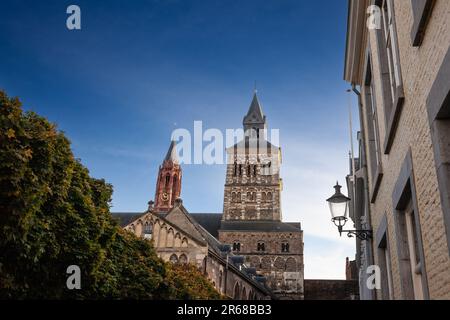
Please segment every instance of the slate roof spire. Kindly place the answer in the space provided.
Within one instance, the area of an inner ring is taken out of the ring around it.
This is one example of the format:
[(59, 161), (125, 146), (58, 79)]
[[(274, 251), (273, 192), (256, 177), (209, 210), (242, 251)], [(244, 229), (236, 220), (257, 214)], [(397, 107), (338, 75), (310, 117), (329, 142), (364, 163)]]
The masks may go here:
[(177, 152), (176, 143), (176, 142), (172, 140), (165, 158), (164, 161), (170, 161), (175, 164), (179, 164), (179, 160)]
[(244, 131), (246, 132), (250, 129), (254, 129), (255, 131), (264, 130), (267, 126), (266, 117), (263, 112), (262, 108), (257, 95), (257, 89), (254, 90), (253, 98), (246, 116), (245, 116), (243, 121)]

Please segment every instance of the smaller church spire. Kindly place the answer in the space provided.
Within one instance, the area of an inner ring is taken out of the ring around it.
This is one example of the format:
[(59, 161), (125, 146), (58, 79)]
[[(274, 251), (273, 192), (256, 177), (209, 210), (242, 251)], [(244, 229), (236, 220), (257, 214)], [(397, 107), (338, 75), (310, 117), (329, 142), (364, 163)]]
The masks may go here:
[(172, 140), (165, 158), (164, 161), (171, 161), (175, 164), (179, 164), (179, 160), (177, 152), (176, 143), (176, 142)]
[(157, 179), (155, 195), (155, 201), (153, 209), (154, 212), (168, 212), (174, 205), (176, 199), (180, 197), (181, 191), (181, 186), (182, 172), (177, 153), (176, 142), (171, 140), (171, 144), (162, 164), (159, 168), (159, 171)]

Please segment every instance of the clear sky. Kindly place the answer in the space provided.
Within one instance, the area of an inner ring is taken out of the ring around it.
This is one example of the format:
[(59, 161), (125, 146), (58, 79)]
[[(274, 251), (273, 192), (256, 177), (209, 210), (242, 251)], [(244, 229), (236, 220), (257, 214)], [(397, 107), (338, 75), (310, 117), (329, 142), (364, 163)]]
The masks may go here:
[[(114, 186), (113, 211), (145, 211), (148, 201), (154, 197), (157, 169), (168, 148), (172, 131), (178, 128), (193, 130), (194, 120), (202, 120), (204, 128), (240, 128), (251, 101), (255, 80), (262, 106), (270, 127), (279, 129), (283, 158), (282, 175), (284, 182), (282, 198), (283, 217), (285, 221), (301, 221), (305, 236), (305, 278), (344, 278), (345, 256), (354, 257), (354, 241), (338, 235), (336, 228), (331, 224), (326, 198), (333, 193), (332, 185), (339, 179), (343, 185), (348, 169), (349, 140), (346, 84), (343, 80), (347, 0), (308, 1), (304, 0), (227, 0), (79, 1), (36, 1), (3, 1), (0, 5), (0, 87), (11, 96), (19, 96), (27, 110), (33, 110), (55, 122), (70, 137), (75, 154), (95, 177), (104, 178)], [(184, 165), (182, 197), (189, 212), (222, 212), (225, 169), (223, 165)], [(66, 7), (75, 3), (81, 7), (81, 30), (69, 31), (66, 27)]]

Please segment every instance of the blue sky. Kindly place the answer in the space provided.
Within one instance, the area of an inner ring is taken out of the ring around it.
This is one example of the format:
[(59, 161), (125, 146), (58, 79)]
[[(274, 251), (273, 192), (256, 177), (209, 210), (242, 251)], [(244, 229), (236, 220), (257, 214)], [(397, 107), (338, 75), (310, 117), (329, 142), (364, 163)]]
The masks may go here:
[[(338, 237), (337, 231), (331, 224), (325, 199), (332, 193), (332, 186), (337, 179), (343, 182), (348, 169), (348, 153), (349, 147), (346, 83), (342, 80), (345, 43), (347, 1), (325, 0), (321, 1), (289, 0), (258, 1), (245, 0), (65, 1), (14, 1), (0, 4), (0, 87), (11, 96), (19, 96), (27, 109), (33, 110), (55, 122), (71, 139), (75, 154), (90, 170), (92, 176), (104, 178), (114, 185), (113, 211), (144, 211), (148, 200), (153, 199), (157, 169), (168, 148), (172, 131), (177, 128), (192, 130), (194, 120), (202, 120), (204, 128), (239, 128), (251, 101), (255, 80), (259, 97), (271, 128), (279, 129), (283, 158), (282, 174), (284, 181), (282, 200), (284, 221), (301, 221), (305, 234), (305, 277), (310, 278), (344, 278), (345, 257), (355, 255), (352, 240)], [(186, 165), (183, 169), (182, 199), (190, 212), (221, 212), (223, 203), (224, 166)], [(75, 3), (81, 7), (81, 30), (69, 31), (66, 27), (66, 7)]]

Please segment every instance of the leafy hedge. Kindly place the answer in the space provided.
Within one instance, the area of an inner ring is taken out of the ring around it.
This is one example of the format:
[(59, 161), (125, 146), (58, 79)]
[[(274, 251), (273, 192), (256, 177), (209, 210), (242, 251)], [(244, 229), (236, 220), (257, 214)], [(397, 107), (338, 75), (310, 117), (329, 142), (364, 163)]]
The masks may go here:
[[(16, 98), (11, 99), (0, 90), (0, 298), (87, 299), (216, 299), (221, 297), (206, 278), (193, 266), (172, 266), (159, 259), (150, 243), (122, 230), (111, 216), (109, 208), (113, 187), (103, 180), (90, 177), (87, 169), (73, 156), (69, 141), (63, 133), (57, 130), (55, 125), (33, 112), (23, 112), (20, 101)], [(66, 270), (69, 265), (78, 265), (81, 269), (81, 290), (68, 290), (66, 286), (67, 275)]]

